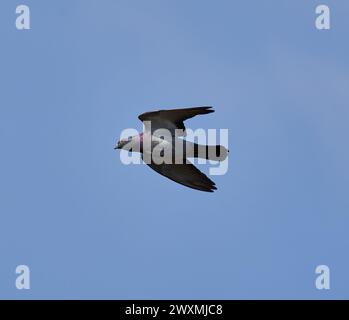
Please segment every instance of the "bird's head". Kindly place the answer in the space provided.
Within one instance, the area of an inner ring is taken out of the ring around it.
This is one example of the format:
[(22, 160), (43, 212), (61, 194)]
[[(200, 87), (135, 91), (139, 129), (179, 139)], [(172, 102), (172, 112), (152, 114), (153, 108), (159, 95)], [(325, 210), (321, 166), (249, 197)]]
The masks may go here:
[(127, 149), (127, 150), (132, 148), (132, 145), (131, 145), (133, 138), (132, 136), (129, 137), (125, 139), (122, 139), (118, 141), (116, 147), (115, 145), (114, 149)]

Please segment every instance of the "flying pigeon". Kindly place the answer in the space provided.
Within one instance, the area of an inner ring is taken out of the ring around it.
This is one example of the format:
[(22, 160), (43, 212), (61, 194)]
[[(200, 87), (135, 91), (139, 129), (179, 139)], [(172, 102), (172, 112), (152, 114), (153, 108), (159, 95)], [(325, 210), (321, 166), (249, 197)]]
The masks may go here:
[(148, 112), (141, 114), (138, 118), (144, 123), (144, 132), (126, 139), (121, 139), (117, 144), (116, 149), (122, 149), (133, 152), (140, 152), (143, 160), (149, 167), (158, 173), (178, 183), (190, 188), (207, 192), (212, 192), (217, 189), (215, 183), (191, 163), (187, 158), (202, 158), (210, 160), (222, 161), (226, 159), (229, 151), (223, 146), (219, 145), (211, 146), (201, 145), (181, 139), (186, 136), (184, 121), (197, 115), (202, 115), (215, 112), (210, 106), (204, 106), (202, 107), (195, 107), (178, 109), (162, 110)]

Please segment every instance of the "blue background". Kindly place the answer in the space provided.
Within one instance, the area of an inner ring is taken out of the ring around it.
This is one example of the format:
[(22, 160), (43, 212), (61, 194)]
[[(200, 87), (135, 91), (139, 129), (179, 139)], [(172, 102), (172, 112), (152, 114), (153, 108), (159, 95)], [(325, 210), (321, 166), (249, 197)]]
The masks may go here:
[[(21, 1), (31, 8), (31, 30), (19, 31), (15, 29), (15, 1), (5, 0), (0, 3), (0, 144), (0, 297), (22, 299), (45, 298), (162, 298), (202, 299), (267, 298), (349, 298), (348, 215), (349, 150), (348, 145), (349, 52), (348, 37), (349, 4), (346, 0), (326, 1), (204, 1), (200, 0), (100, 1)], [(229, 128), (229, 172), (224, 176), (213, 177), (219, 189), (215, 194), (202, 193), (178, 185), (160, 176), (144, 165), (124, 166), (113, 146), (124, 128), (143, 128), (136, 117), (141, 113), (159, 108), (213, 104), (216, 113), (190, 120), (186, 124), (193, 128)], [(320, 31), (315, 28), (315, 6), (325, 3), (331, 8), (331, 30)], [(20, 264), (29, 265), (31, 272), (31, 290), (17, 290), (15, 286), (15, 267)], [(331, 290), (315, 289), (315, 267), (321, 264), (329, 265), (331, 272)]]

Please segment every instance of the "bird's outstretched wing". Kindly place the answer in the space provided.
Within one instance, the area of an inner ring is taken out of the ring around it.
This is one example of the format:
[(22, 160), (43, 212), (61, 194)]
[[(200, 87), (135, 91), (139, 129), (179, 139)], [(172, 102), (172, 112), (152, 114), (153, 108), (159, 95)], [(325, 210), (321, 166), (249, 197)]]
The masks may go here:
[(191, 163), (188, 160), (188, 163), (178, 164), (167, 164), (165, 163), (158, 165), (154, 163), (148, 164), (151, 168), (160, 174), (174, 181), (190, 188), (207, 192), (213, 192), (217, 189), (214, 182), (211, 180)]
[(162, 129), (166, 129), (170, 131), (173, 137), (175, 134), (175, 129), (179, 129), (183, 130), (183, 135), (185, 135), (185, 130), (184, 121), (197, 115), (207, 114), (214, 112), (211, 106), (203, 106), (201, 107), (195, 107), (178, 109), (164, 110), (155, 111), (143, 113), (138, 117), (142, 122), (147, 121), (151, 121), (151, 130), (152, 134), (155, 130)]

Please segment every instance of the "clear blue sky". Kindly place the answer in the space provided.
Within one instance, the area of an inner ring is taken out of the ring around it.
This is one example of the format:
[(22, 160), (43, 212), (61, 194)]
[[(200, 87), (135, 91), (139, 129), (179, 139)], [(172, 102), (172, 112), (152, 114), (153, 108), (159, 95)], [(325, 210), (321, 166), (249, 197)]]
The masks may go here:
[[(180, 298), (184, 299), (285, 298), (349, 298), (349, 207), (348, 186), (349, 86), (348, 1), (256, 1), (198, 1), (178, 0), (120, 1), (22, 0), (31, 8), (31, 31), (18, 31), (14, 26), (16, 1), (2, 0), (0, 6), (0, 144), (0, 297), (22, 299), (45, 298)], [(193, 128), (228, 128), (230, 156), (228, 175), (213, 177), (219, 189), (215, 194), (200, 193), (171, 182), (144, 166), (124, 166), (113, 146), (123, 128), (142, 128), (137, 115), (151, 109), (193, 105), (214, 105), (216, 113), (187, 122)], [(315, 27), (315, 5), (327, 3), (331, 9), (331, 31), (318, 31)], [(314, 287), (316, 265), (327, 264), (331, 271), (331, 290), (319, 291)], [(15, 267), (20, 264), (29, 265), (31, 272), (31, 289), (19, 291), (15, 287)]]

